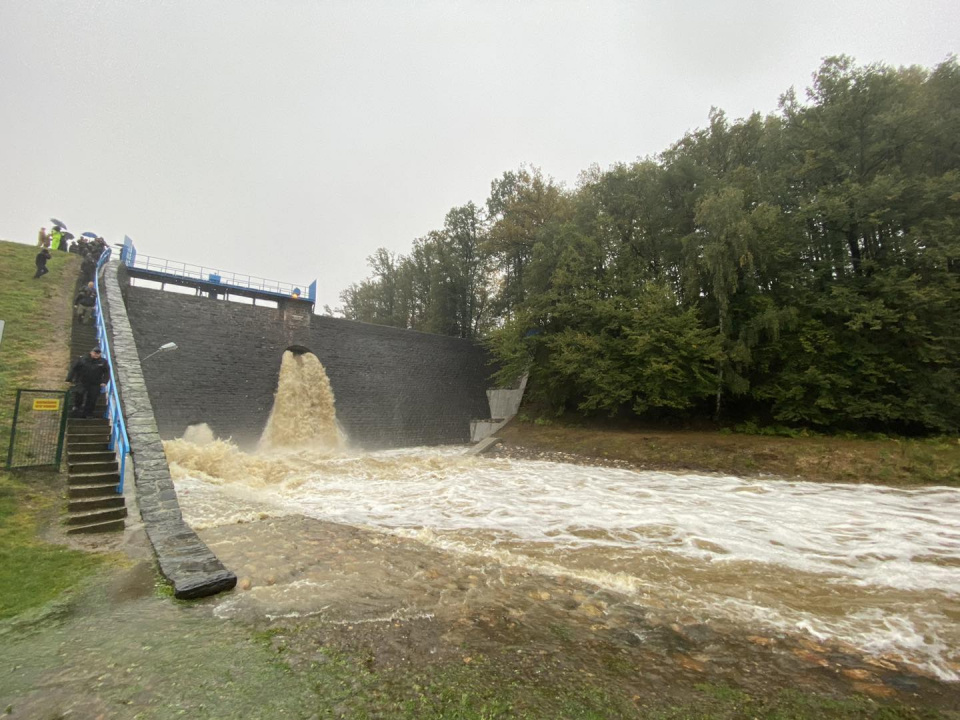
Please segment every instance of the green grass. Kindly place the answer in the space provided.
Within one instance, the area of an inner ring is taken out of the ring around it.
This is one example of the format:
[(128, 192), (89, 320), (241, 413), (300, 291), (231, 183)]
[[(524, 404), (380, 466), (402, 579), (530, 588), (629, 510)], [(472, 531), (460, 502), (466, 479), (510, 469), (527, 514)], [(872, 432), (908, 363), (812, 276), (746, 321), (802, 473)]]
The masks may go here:
[[(0, 347), (0, 449), (5, 463), (16, 388), (39, 382), (50, 383), (56, 381), (53, 388), (62, 389), (68, 359), (69, 335), (65, 333), (60, 321), (64, 307), (69, 312), (74, 284), (79, 268), (79, 256), (57, 252), (48, 262), (49, 274), (34, 280), (36, 247), (0, 241), (0, 318), (6, 322)], [(52, 378), (46, 365), (59, 354), (62, 354), (62, 377)], [(58, 304), (55, 309), (47, 304)]]
[(38, 518), (46, 514), (57, 495), (51, 479), (32, 476), (25, 480), (0, 471), (0, 620), (11, 618), (29, 609), (45, 605), (85, 578), (103, 562), (103, 557), (69, 549), (63, 546), (37, 541)]
[[(49, 274), (34, 280), (36, 247), (0, 241), (0, 318), (6, 322), (0, 349), (0, 458), (5, 464), (10, 435), (15, 390), (22, 387), (42, 387), (61, 388), (68, 360), (69, 326), (63, 319), (68, 316), (79, 260), (73, 255), (56, 252), (48, 263)], [(58, 504), (63, 481), (57, 474), (0, 472), (0, 619), (6, 619), (47, 603), (78, 583), (103, 562), (101, 557), (42, 542), (36, 536), (44, 518), (58, 515)]]

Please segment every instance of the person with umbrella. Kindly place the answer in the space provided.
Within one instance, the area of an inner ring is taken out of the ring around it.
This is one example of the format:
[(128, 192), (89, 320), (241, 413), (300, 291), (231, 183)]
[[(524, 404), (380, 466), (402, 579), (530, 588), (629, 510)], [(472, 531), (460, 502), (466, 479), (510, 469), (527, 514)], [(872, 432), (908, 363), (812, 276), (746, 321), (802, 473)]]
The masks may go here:
[(61, 241), (58, 250), (64, 252), (68, 252), (68, 241), (74, 239), (74, 234), (67, 232), (61, 232)]
[(53, 222), (53, 229), (49, 235), (50, 241), (49, 247), (53, 250), (60, 250), (60, 247), (66, 227), (63, 222), (55, 218), (50, 218), (52, 224)]

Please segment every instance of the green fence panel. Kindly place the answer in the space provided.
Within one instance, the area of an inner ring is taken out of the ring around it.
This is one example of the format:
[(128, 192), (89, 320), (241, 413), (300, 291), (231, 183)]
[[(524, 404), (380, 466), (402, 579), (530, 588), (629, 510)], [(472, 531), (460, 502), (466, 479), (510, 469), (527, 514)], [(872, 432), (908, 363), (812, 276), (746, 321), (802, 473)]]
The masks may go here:
[(62, 456), (67, 419), (69, 411), (69, 391), (55, 390), (19, 389), (17, 392), (6, 468), (42, 467), (59, 468)]

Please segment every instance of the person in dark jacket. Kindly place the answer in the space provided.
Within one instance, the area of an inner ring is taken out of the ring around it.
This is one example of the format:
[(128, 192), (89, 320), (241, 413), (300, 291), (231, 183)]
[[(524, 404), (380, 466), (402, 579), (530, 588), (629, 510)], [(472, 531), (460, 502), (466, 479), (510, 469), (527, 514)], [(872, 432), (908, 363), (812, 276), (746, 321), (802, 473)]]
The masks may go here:
[(93, 259), (89, 251), (85, 254), (81, 265), (81, 269), (80, 273), (82, 281), (89, 282), (94, 279), (96, 272), (96, 263)]
[(75, 298), (74, 305), (75, 315), (78, 323), (83, 324), (88, 320), (92, 320), (94, 309), (96, 305), (96, 293), (94, 287), (94, 283), (91, 281), (83, 288)]
[(36, 268), (36, 272), (33, 279), (36, 279), (50, 272), (46, 266), (47, 260), (51, 258), (52, 256), (48, 248), (43, 248), (36, 256), (35, 260)]
[(101, 357), (100, 347), (95, 347), (90, 351), (89, 355), (81, 357), (72, 365), (66, 380), (75, 384), (74, 393), (74, 416), (84, 418), (92, 417), (98, 397), (110, 378), (109, 366), (106, 360)]

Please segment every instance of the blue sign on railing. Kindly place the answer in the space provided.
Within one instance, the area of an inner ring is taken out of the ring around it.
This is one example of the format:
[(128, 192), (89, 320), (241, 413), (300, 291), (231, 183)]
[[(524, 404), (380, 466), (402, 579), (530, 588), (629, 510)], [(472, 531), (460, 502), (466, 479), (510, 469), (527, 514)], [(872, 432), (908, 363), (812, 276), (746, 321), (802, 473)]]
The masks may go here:
[(131, 238), (124, 236), (124, 242), (121, 251), (120, 259), (123, 264), (129, 266), (133, 266), (136, 259), (136, 249)]

